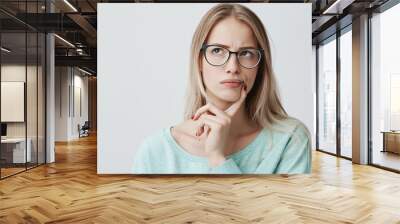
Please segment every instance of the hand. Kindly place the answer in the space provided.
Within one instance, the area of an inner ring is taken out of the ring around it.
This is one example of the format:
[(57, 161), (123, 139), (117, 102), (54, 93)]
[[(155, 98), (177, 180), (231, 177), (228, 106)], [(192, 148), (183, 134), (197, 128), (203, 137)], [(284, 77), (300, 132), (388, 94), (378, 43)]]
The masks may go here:
[(196, 134), (198, 136), (204, 135), (206, 139), (205, 142), (205, 152), (208, 158), (211, 165), (215, 166), (221, 164), (225, 159), (224, 150), (227, 144), (230, 131), (231, 120), (233, 116), (237, 113), (242, 104), (245, 100), (247, 94), (246, 91), (246, 85), (244, 84), (241, 90), (241, 94), (239, 100), (230, 106), (227, 110), (223, 111), (221, 110), (211, 103), (209, 103), (202, 107), (198, 109), (193, 117), (193, 120), (197, 120), (199, 121)]

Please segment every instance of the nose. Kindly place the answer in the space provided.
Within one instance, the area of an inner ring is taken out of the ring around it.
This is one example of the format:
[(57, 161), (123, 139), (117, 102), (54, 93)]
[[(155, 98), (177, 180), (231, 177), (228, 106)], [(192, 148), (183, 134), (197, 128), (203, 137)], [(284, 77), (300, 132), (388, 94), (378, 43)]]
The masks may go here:
[(226, 65), (225, 69), (227, 73), (231, 73), (236, 74), (234, 73), (239, 73), (240, 66), (237, 58), (236, 53), (235, 53), (231, 54), (231, 55), (229, 59), (226, 63)]

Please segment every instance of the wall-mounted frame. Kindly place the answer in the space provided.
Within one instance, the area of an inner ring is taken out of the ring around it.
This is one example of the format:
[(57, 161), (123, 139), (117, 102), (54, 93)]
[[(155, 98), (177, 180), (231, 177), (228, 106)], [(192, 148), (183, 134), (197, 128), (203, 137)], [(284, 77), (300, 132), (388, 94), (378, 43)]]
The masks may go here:
[(0, 89), (1, 89), (1, 109), (2, 107), (1, 114), (1, 122), (25, 122), (24, 112), (25, 92), (26, 87), (24, 82), (19, 82), (15, 81), (15, 82), (2, 81)]

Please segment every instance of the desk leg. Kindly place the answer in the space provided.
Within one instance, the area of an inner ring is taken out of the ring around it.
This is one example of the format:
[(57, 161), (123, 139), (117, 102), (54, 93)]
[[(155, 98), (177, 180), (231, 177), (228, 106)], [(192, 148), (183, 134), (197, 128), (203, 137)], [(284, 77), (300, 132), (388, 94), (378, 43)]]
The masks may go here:
[(383, 135), (383, 148), (381, 152), (386, 152), (386, 149), (385, 151), (386, 147), (386, 136), (384, 132)]

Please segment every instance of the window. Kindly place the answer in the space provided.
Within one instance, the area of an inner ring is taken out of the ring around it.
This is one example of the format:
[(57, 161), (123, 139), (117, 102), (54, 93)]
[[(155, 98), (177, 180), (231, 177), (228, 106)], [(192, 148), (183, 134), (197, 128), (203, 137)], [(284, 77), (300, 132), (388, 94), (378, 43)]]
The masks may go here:
[(318, 114), (319, 118), (318, 127), (318, 149), (332, 153), (336, 153), (336, 83), (336, 39), (334, 39), (322, 45), (319, 45), (318, 52), (318, 63), (319, 67), (318, 72)]
[(346, 32), (340, 36), (340, 122), (341, 120), (340, 129), (341, 141), (340, 152), (341, 156), (352, 158), (352, 38), (351, 25), (348, 32)]
[(399, 61), (400, 55), (400, 35), (398, 28), (398, 24), (400, 24), (400, 6), (399, 4), (379, 14), (374, 14), (371, 20), (371, 38), (372, 42), (371, 57), (372, 61), (371, 82), (371, 115), (372, 155), (371, 153), (372, 164), (389, 168), (391, 169), (400, 170), (400, 131), (400, 93), (400, 65)]

